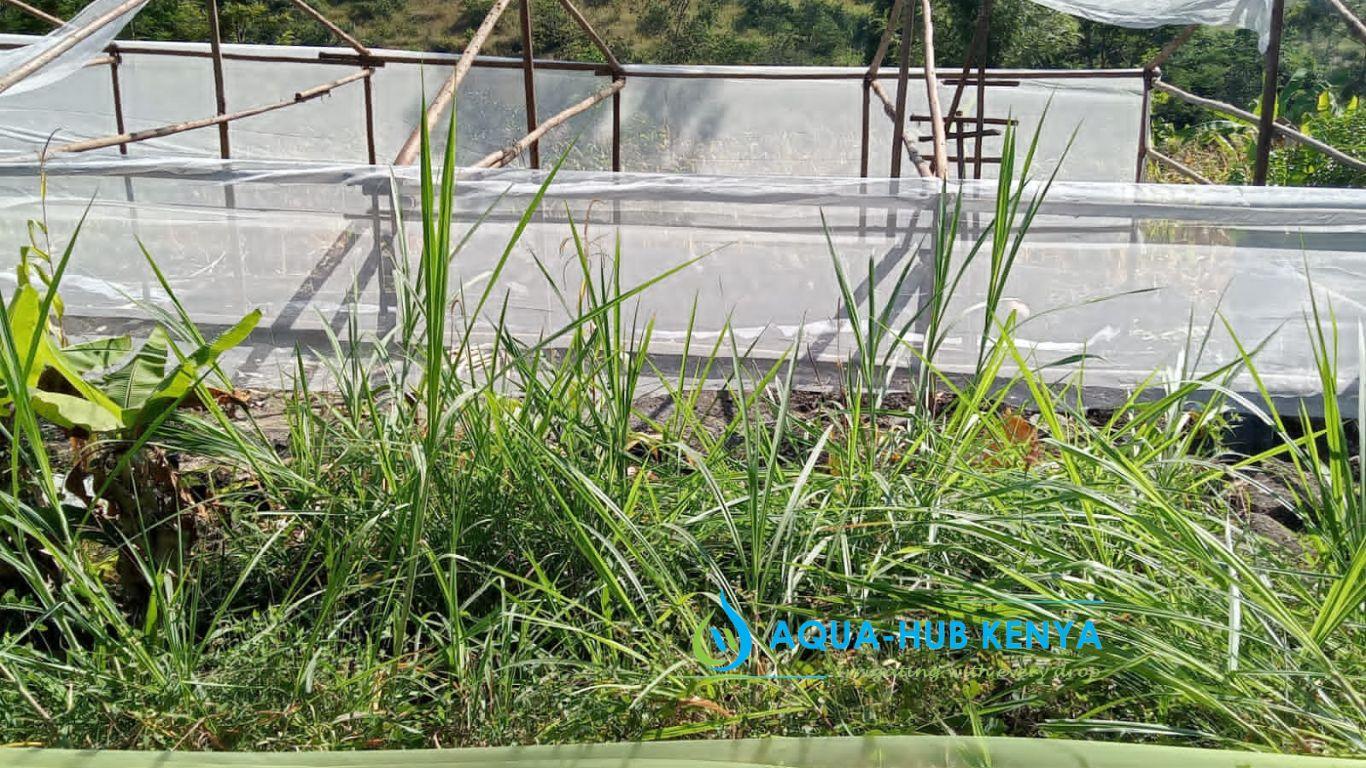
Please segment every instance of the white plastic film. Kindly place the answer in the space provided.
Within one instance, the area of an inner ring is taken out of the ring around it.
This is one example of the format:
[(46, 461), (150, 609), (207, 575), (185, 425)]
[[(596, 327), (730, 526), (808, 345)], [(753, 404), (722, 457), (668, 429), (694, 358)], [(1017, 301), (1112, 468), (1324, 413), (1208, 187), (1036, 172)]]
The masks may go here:
[[(15, 84), (0, 93), (1, 100), (50, 86), (68, 77), (85, 66), (87, 62), (101, 53), (145, 4), (144, 0), (120, 11), (119, 7), (126, 0), (94, 0), (69, 21), (46, 36), (27, 39), (27, 44), (19, 48), (0, 52), (0, 77), (5, 77), (52, 51), (65, 47), (63, 51)], [(97, 21), (105, 22), (101, 27), (68, 47), (68, 42), (76, 32)]]
[[(1157, 372), (1208, 371), (1238, 361), (1239, 350), (1220, 318), (1255, 356), (1261, 378), (1276, 394), (1294, 398), (1318, 391), (1318, 374), (1305, 326), (1311, 274), (1324, 312), (1331, 307), (1343, 337), (1338, 363), (1344, 387), (1355, 393), (1357, 326), (1366, 320), (1366, 281), (1358, 264), (1366, 237), (1366, 191), (1059, 182), (1052, 188), (1025, 238), (1004, 293), (1003, 306), (1022, 322), (1016, 333), (1022, 352), (1037, 365), (1072, 360), (1049, 371), (1060, 378), (1084, 365), (1088, 387), (1123, 392)], [(578, 222), (596, 266), (620, 246), (623, 285), (628, 288), (694, 259), (700, 259), (639, 296), (629, 310), (654, 323), (651, 353), (664, 356), (710, 348), (725, 331), (754, 359), (771, 361), (795, 352), (799, 360), (832, 365), (847, 363), (855, 352), (850, 317), (837, 286), (830, 245), (861, 298), (871, 285), (879, 303), (895, 304), (892, 322), (912, 345), (925, 328), (915, 317), (929, 296), (932, 231), (940, 192), (936, 182), (560, 172), (494, 286), (491, 316), (504, 312), (509, 331), (530, 342), (563, 325), (574, 313), (560, 298), (578, 296), (581, 282), (566, 215)], [(325, 346), (320, 329), (342, 329), (353, 311), (366, 331), (384, 330), (396, 319), (392, 255), (419, 246), (415, 170), (257, 162), (97, 160), (58, 160), (49, 165), (47, 219), (59, 249), (94, 196), (63, 287), (68, 315), (98, 330), (139, 314), (136, 299), (166, 302), (137, 245), (144, 241), (193, 317), (207, 324), (228, 324), (255, 307), (266, 312), (261, 331), (231, 364), (248, 381), (279, 384), (295, 344)], [(459, 236), (490, 211), (452, 263), (452, 286), (477, 296), (544, 175), (538, 171), (462, 171), (457, 186)], [(967, 271), (947, 311), (950, 333), (935, 362), (950, 371), (973, 371), (985, 320), (982, 305), (987, 283), (983, 260)], [(0, 241), (16, 247), (27, 239), (26, 220), (40, 216), (36, 164), (0, 164)], [(962, 187), (963, 209), (954, 259), (962, 259), (991, 217), (994, 184), (972, 181)], [(390, 189), (403, 207), (405, 229), (397, 230)], [(0, 291), (13, 288), (13, 271), (0, 271)], [(899, 294), (892, 291), (903, 269), (910, 270)]]

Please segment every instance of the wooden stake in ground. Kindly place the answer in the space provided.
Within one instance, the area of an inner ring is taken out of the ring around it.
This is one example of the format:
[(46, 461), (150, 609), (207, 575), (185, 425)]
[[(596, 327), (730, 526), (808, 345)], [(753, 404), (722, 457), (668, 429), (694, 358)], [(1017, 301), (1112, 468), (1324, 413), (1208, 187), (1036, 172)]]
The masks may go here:
[(947, 155), (945, 141), (945, 129), (939, 102), (938, 85), (935, 64), (933, 29), (930, 0), (921, 0), (923, 37), (924, 45), (924, 69), (932, 128), (934, 148), (934, 172), (941, 178), (947, 178)]

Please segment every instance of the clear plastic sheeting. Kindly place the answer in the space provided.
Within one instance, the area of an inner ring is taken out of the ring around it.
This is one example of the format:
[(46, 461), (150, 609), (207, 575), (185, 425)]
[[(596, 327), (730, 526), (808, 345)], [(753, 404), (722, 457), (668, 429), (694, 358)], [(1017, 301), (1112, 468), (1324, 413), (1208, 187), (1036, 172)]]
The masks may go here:
[[(0, 103), (23, 93), (50, 86), (72, 75), (101, 53), (145, 4), (145, 0), (124, 10), (88, 36), (68, 47), (32, 73), (0, 93)], [(33, 61), (65, 46), (72, 34), (93, 23), (117, 12), (125, 0), (94, 0), (72, 19), (46, 36), (21, 38), (24, 43), (23, 47), (0, 52), (0, 77), (7, 76)]]
[[(1037, 365), (1072, 361), (1049, 371), (1060, 379), (1084, 359), (1087, 386), (1124, 392), (1146, 379), (1214, 369), (1236, 360), (1239, 353), (1217, 312), (1248, 349), (1262, 345), (1256, 360), (1262, 379), (1277, 393), (1293, 398), (1319, 391), (1318, 377), (1303, 318), (1309, 301), (1308, 264), (1324, 306), (1331, 306), (1344, 337), (1339, 362), (1344, 387), (1357, 375), (1355, 332), (1366, 313), (1366, 278), (1360, 264), (1366, 236), (1366, 191), (1063, 183), (1055, 184), (1026, 237), (1001, 303), (1019, 318), (1018, 343)], [(565, 325), (574, 313), (560, 298), (578, 296), (581, 280), (566, 215), (580, 223), (596, 265), (606, 262), (620, 237), (622, 284), (629, 288), (695, 258), (700, 259), (634, 300), (640, 321), (654, 320), (651, 352), (665, 356), (712, 346), (726, 332), (754, 359), (773, 360), (792, 353), (819, 366), (848, 363), (855, 348), (852, 328), (836, 282), (830, 245), (859, 292), (895, 304), (893, 327), (911, 321), (931, 291), (931, 238), (940, 192), (934, 180), (846, 180), (561, 172), (513, 252), (490, 301), (514, 333), (530, 342)], [(87, 204), (94, 198), (63, 287), (68, 315), (105, 329), (141, 312), (137, 301), (167, 302), (137, 247), (143, 241), (195, 319), (225, 325), (258, 306), (266, 313), (254, 347), (232, 362), (244, 380), (279, 384), (278, 352), (322, 342), (321, 329), (343, 330), (353, 312), (366, 332), (383, 331), (395, 322), (393, 254), (420, 251), (415, 170), (251, 162), (64, 159), (50, 164), (46, 206), (50, 229), (59, 244), (71, 235)], [(455, 289), (479, 293), (544, 174), (535, 171), (462, 171), (457, 185), (458, 231), (490, 212), (452, 264)], [(949, 335), (935, 362), (948, 371), (973, 371), (983, 329), (987, 277), (982, 263), (967, 271), (948, 308)], [(28, 238), (25, 221), (41, 216), (36, 164), (0, 164), (0, 238), (14, 249)], [(994, 184), (966, 183), (957, 259), (990, 221)], [(918, 345), (924, 320), (910, 323), (905, 340)], [(899, 295), (891, 295), (896, 278), (909, 265), (910, 273)], [(0, 274), (0, 289), (13, 288), (13, 270)], [(398, 229), (392, 201), (402, 206), (404, 228)]]
[(1271, 11), (1271, 0), (1149, 0), (1139, 3), (1128, 0), (1032, 0), (1039, 4), (1061, 12), (1108, 24), (1137, 28), (1149, 28), (1166, 25), (1188, 25), (1193, 24), (1236, 27), (1256, 31), (1259, 36), (1259, 47), (1264, 52), (1269, 42)]
[[(862, 139), (862, 68), (629, 66), (621, 100), (621, 159), (625, 171), (738, 175), (859, 176)], [(1142, 120), (1142, 76), (1138, 71), (1080, 76), (1074, 72), (1030, 71), (988, 74), (983, 117), (1018, 120), (1018, 133), (1027, 141), (1042, 124), (1037, 169), (1050, 170), (1067, 151), (1062, 178), (1093, 181), (1132, 181)], [(363, 85), (357, 81), (321, 98), (229, 124), (233, 159), (366, 162), (367, 151)], [(135, 131), (214, 115), (213, 79), (207, 45), (183, 43), (120, 43), (119, 76), (125, 127)], [(93, 66), (40, 91), (0, 101), (0, 155), (34, 157), (54, 131), (57, 144), (117, 134), (109, 68)], [(225, 90), (229, 111), (271, 103), (356, 70), (334, 58), (353, 54), (349, 49), (225, 45)], [(516, 60), (485, 59), (470, 71), (457, 96), (459, 163), (469, 165), (526, 134), (523, 76)], [(440, 64), (387, 63), (373, 74), (376, 161), (390, 162), (419, 119), (423, 94), (430, 100), (448, 74), (457, 56), (376, 50), (379, 55), (428, 59)], [(610, 170), (612, 152), (612, 104), (607, 99), (544, 137), (541, 153), (547, 164), (567, 152), (566, 169)], [(536, 71), (537, 107), (542, 121), (608, 84), (608, 77), (583, 68), (561, 69), (546, 63)], [(218, 156), (217, 131), (207, 128), (127, 145), (131, 157)], [(876, 96), (871, 96), (869, 176), (888, 176), (893, 127)], [(908, 86), (909, 134), (929, 154), (926, 84), (916, 69)], [(975, 87), (969, 84), (959, 104), (963, 115), (976, 118)], [(1001, 135), (986, 138), (981, 155), (989, 161), (1000, 155)], [(964, 140), (965, 176), (972, 176), (973, 141)], [(939, 97), (946, 106), (953, 100), (955, 85), (943, 85)], [(882, 85), (894, 94), (897, 81), (883, 74)], [(0, 42), (19, 43), (33, 39), (0, 35)], [(981, 175), (994, 178), (997, 166), (987, 162)], [(116, 146), (99, 151), (104, 158), (119, 154)], [(949, 141), (950, 156), (961, 155), (958, 143)]]

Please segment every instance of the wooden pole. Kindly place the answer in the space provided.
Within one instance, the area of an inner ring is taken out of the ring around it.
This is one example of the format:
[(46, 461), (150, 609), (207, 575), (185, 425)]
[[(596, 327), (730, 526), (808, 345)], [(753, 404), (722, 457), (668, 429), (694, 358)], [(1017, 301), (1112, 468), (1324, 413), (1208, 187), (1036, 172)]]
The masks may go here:
[(3, 0), (3, 2), (29, 15), (59, 27), (66, 23), (61, 19), (26, 3), (21, 0)]
[[(961, 71), (948, 112), (951, 117), (958, 114), (962, 96), (971, 72), (972, 66), (978, 57), (978, 52), (988, 31), (991, 7), (991, 0), (983, 0), (979, 7), (973, 34), (966, 52)], [(979, 77), (978, 83), (980, 87), (981, 82)]]
[(82, 41), (88, 38), (101, 29), (123, 17), (125, 13), (148, 1), (146, 0), (125, 0), (104, 14), (92, 20), (84, 26), (75, 29), (68, 33), (50, 48), (26, 62), (0, 79), (0, 94), (39, 70)]
[[(512, 0), (496, 0), (458, 61), (453, 72), (444, 83), (429, 106), (423, 118), (429, 131), (434, 129), (441, 114), (451, 102), (458, 87), (468, 73), (480, 49), (491, 33), (498, 19)], [(414, 161), (420, 148), (421, 134), (421, 125), (414, 128), (400, 150), (394, 161), (394, 165), (408, 165)]]
[(867, 177), (869, 164), (870, 120), (871, 87), (872, 83), (871, 78), (865, 78), (862, 88), (861, 137), (860, 158), (860, 177)]
[(590, 39), (603, 55), (611, 70), (616, 74), (624, 74), (624, 69), (600, 35), (594, 29), (584, 16), (570, 0), (559, 0), (566, 11), (575, 21)]
[[(927, 162), (923, 158), (908, 136), (903, 135), (902, 144), (912, 163), (920, 177), (929, 177), (933, 175)], [(895, 123), (895, 109), (890, 97), (878, 82), (875, 80), (870, 83), (870, 91), (878, 96), (883, 106), (884, 114)], [(899, 154), (899, 150), (894, 145), (893, 150), (894, 154)]]
[[(122, 105), (121, 88), (118, 68), (121, 60), (116, 54), (110, 64), (111, 83), (116, 131), (120, 134), (125, 133), (125, 123)], [(127, 143), (120, 143), (119, 150), (121, 155), (128, 155)]]
[(924, 71), (934, 138), (934, 168), (939, 178), (947, 178), (948, 174), (944, 124), (940, 106), (935, 61), (932, 18), (930, 0), (921, 0), (923, 38), (924, 42)]
[(1150, 69), (1144, 76), (1139, 121), (1139, 132), (1134, 183), (1142, 183), (1147, 159), (1150, 126), (1150, 105), (1153, 77), (1153, 73)]
[(1152, 158), (1184, 175), (1198, 183), (1208, 185), (1213, 183), (1212, 181), (1185, 165), (1174, 159), (1169, 157), (1154, 149), (1149, 149), (1148, 153)]
[[(1254, 124), (1260, 120), (1258, 116), (1229, 104), (1197, 96), (1160, 80), (1154, 80), (1153, 87), (1168, 93), (1188, 103), (1233, 116)], [(1327, 155), (1341, 163), (1360, 170), (1366, 170), (1366, 161), (1355, 158), (1331, 146), (1279, 123), (1273, 123), (1272, 128), (1274, 132), (1289, 140), (1303, 144)]]
[(624, 77), (617, 73), (613, 78), (613, 83), (618, 85), (612, 96), (612, 172), (621, 172), (621, 86), (624, 86)]
[(889, 12), (887, 24), (882, 35), (877, 49), (867, 71), (867, 78), (876, 77), (890, 45), (895, 25), (903, 6), (903, 0), (895, 0)]
[(359, 53), (363, 57), (371, 56), (369, 49), (356, 39), (331, 21), (327, 17), (303, 0), (290, 0), (293, 4), (327, 29), (335, 36)]
[[(218, 0), (208, 0), (208, 16), (210, 35), (210, 42), (217, 115), (221, 116), (226, 114), (226, 102), (219, 15)], [(229, 129), (226, 121), (218, 123), (218, 129), (221, 159), (230, 159)]]
[(1187, 27), (1172, 40), (1150, 61), (1145, 66), (1146, 71), (1156, 70), (1170, 58), (1199, 28), (1199, 24), (1192, 24)]
[(374, 119), (373, 112), (373, 95), (372, 78), (366, 77), (363, 83), (366, 137), (367, 145), (367, 160), (370, 165), (376, 165), (377, 159)]
[[(985, 121), (985, 91), (986, 69), (989, 53), (989, 23), (986, 23), (981, 44), (977, 52), (978, 64), (978, 77), (975, 85), (976, 105), (976, 127), (977, 135), (974, 141), (974, 179), (980, 179), (983, 165), (983, 141), (986, 136)], [(985, 7), (981, 13), (989, 18), (990, 14), (991, 0), (985, 0)]]
[(898, 78), (894, 116), (891, 169), (890, 176), (898, 179), (901, 175), (901, 157), (900, 146), (903, 140), (906, 115), (910, 53), (913, 28), (913, 14), (908, 6), (902, 11), (902, 28), (898, 64)]
[(611, 83), (590, 96), (549, 118), (521, 139), (502, 149), (489, 154), (473, 166), (476, 167), (501, 167), (514, 158), (550, 130), (560, 125), (574, 116), (590, 108), (621, 90), (625, 83), (625, 79), (614, 79)]
[[(529, 134), (537, 128), (537, 112), (534, 79), (534, 58), (531, 13), (531, 0), (520, 0), (520, 17), (522, 48), (524, 99), (527, 130)], [(533, 142), (530, 146), (530, 166), (534, 169), (540, 168), (539, 142)]]
[(276, 110), (323, 96), (335, 89), (359, 79), (371, 77), (374, 70), (368, 68), (330, 82), (296, 93), (292, 98), (243, 110), (229, 114), (176, 123), (156, 128), (70, 143), (49, 150), (46, 154), (83, 152), (121, 144), (133, 143), (180, 133), (249, 117)]
[(1340, 0), (1327, 0), (1330, 4), (1342, 17), (1359, 41), (1366, 45), (1366, 24), (1358, 17)]
[(1255, 162), (1253, 184), (1259, 186), (1265, 186), (1274, 129), (1278, 84), (1279, 60), (1283, 21), (1283, 0), (1272, 0), (1269, 40), (1266, 56)]

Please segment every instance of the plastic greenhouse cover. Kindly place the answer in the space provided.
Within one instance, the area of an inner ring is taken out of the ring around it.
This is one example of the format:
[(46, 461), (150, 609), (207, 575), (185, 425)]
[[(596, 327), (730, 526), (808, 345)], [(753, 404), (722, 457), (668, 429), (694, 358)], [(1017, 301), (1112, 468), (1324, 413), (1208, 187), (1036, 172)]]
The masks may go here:
[[(1366, 190), (1056, 183), (1025, 238), (1002, 301), (1022, 322), (1015, 336), (1023, 352), (1058, 377), (1084, 366), (1087, 387), (1123, 392), (1156, 374), (1169, 379), (1238, 361), (1239, 352), (1223, 321), (1256, 356), (1258, 372), (1273, 391), (1289, 398), (1321, 390), (1305, 323), (1311, 275), (1325, 314), (1330, 306), (1342, 333), (1338, 387), (1355, 397), (1359, 324), (1366, 320), (1366, 272), (1360, 267), (1366, 235)], [(893, 328), (913, 320), (931, 292), (931, 240), (941, 188), (935, 181), (686, 176), (566, 172), (557, 176), (495, 285), (493, 307), (507, 297), (506, 326), (521, 338), (534, 340), (569, 323), (580, 284), (567, 217), (580, 224), (597, 264), (609, 259), (620, 238), (622, 285), (629, 287), (697, 259), (635, 300), (640, 324), (654, 320), (651, 353), (663, 357), (712, 346), (727, 332), (754, 359), (775, 360), (793, 351), (815, 368), (848, 362), (854, 350), (851, 322), (835, 278), (831, 248), (862, 298), (871, 284), (879, 303), (894, 303)], [(391, 254), (420, 251), (415, 169), (205, 160), (61, 160), (49, 164), (46, 208), (51, 232), (62, 243), (91, 204), (63, 288), (68, 314), (106, 331), (140, 312), (138, 302), (167, 303), (137, 247), (145, 242), (194, 318), (207, 323), (229, 324), (258, 306), (267, 316), (252, 345), (230, 362), (245, 382), (278, 386), (295, 343), (324, 345), (321, 329), (343, 330), (351, 313), (368, 332), (392, 327), (396, 315)], [(462, 231), (489, 212), (452, 265), (452, 284), (468, 292), (481, 292), (544, 172), (462, 170), (457, 186), (457, 225)], [(966, 273), (948, 308), (949, 336), (935, 362), (948, 371), (973, 371), (982, 330), (987, 277), (983, 259)], [(15, 248), (27, 240), (26, 221), (41, 216), (36, 164), (0, 164), (0, 241)], [(964, 183), (958, 259), (991, 220), (993, 182)], [(916, 345), (923, 330), (923, 315), (906, 328), (905, 341)], [(910, 269), (899, 295), (889, 295), (902, 269)], [(0, 271), (0, 289), (11, 290), (14, 277)], [(395, 198), (402, 207), (402, 229), (392, 211)]]
[[(625, 171), (741, 175), (857, 176), (861, 162), (862, 68), (627, 66), (628, 85), (621, 91), (622, 167)], [(1043, 124), (1037, 167), (1051, 169), (1067, 149), (1062, 178), (1095, 181), (1132, 181), (1142, 116), (1142, 73), (1100, 78), (1063, 77), (1077, 73), (1035, 71), (999, 80), (986, 89), (985, 117), (1018, 119), (1020, 136), (1029, 137)], [(367, 158), (363, 87), (355, 82), (323, 98), (230, 123), (233, 158), (358, 163)], [(206, 44), (139, 42), (120, 52), (119, 76), (126, 130), (137, 131), (214, 114), (211, 62), (206, 55)], [(116, 134), (110, 74), (105, 67), (91, 67), (42, 90), (0, 101), (0, 155), (34, 157), (56, 130), (55, 143)], [(229, 111), (291, 98), (293, 94), (355, 71), (355, 67), (319, 62), (319, 56), (354, 55), (351, 49), (225, 45), (225, 89)], [(519, 69), (477, 65), (463, 82), (457, 100), (459, 162), (468, 166), (526, 133), (522, 73)], [(423, 94), (430, 100), (458, 57), (422, 54), (443, 61), (443, 66), (388, 62), (373, 75), (375, 144), (380, 162), (392, 159), (419, 119)], [(611, 169), (612, 108), (605, 101), (545, 136), (540, 147), (546, 161), (568, 151), (565, 168), (581, 170)], [(540, 67), (535, 74), (538, 110), (542, 120), (585, 98), (608, 82), (605, 76)], [(128, 145), (131, 157), (218, 156), (217, 131), (208, 128)], [(870, 127), (870, 174), (888, 173), (893, 122), (880, 113), (875, 100)], [(924, 81), (914, 80), (908, 90), (910, 115), (929, 114)], [(1000, 135), (983, 142), (984, 157), (1000, 156)], [(970, 91), (961, 103), (964, 114), (976, 115), (976, 101)], [(948, 105), (955, 87), (944, 85), (939, 96)], [(21, 43), (35, 38), (0, 36), (0, 42)], [(270, 56), (270, 61), (242, 60), (238, 55)], [(995, 165), (984, 165), (984, 176), (995, 176)], [(97, 154), (118, 157), (113, 146)], [(911, 128), (927, 135), (927, 122)], [(417, 55), (401, 51), (376, 51), (381, 54)], [(755, 79), (778, 74), (787, 79)]]
[[(49, 86), (71, 75), (83, 67), (86, 62), (100, 54), (145, 4), (144, 0), (53, 59), (39, 69), (0, 94), (0, 100), (10, 99), (20, 94)], [(71, 33), (116, 9), (123, 0), (94, 0), (65, 24), (43, 37), (28, 38), (29, 44), (24, 47), (0, 52), (0, 77), (8, 75), (29, 62), (55, 48)]]
[(784, 738), (422, 750), (291, 753), (183, 753), (79, 751), (32, 749), (0, 750), (0, 762), (18, 768), (168, 768), (187, 766), (218, 766), (225, 768), (436, 768), (452, 766), (492, 768), (782, 768), (1052, 768), (1361, 768), (1361, 761), (1354, 760), (1136, 744), (994, 737), (879, 736), (875, 737)]
[(1237, 27), (1256, 31), (1259, 36), (1259, 48), (1264, 52), (1269, 42), (1272, 0), (1146, 0), (1140, 3), (1129, 0), (1032, 0), (1037, 3), (1061, 12), (1104, 23), (1128, 27), (1147, 28), (1176, 24), (1186, 25), (1193, 24)]

